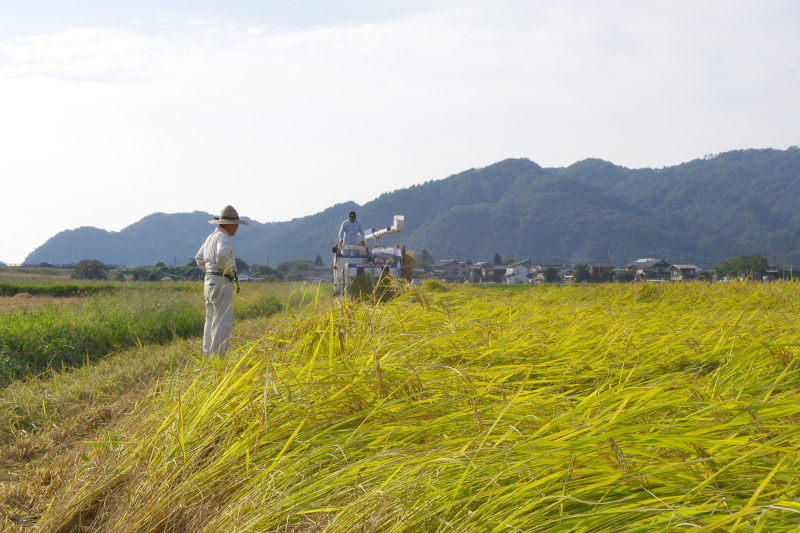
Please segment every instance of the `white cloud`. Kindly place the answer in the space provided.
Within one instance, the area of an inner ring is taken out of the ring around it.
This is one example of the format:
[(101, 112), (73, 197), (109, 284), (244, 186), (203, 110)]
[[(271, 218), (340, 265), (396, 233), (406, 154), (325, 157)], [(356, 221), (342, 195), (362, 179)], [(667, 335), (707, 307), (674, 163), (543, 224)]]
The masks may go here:
[(148, 58), (159, 55), (165, 43), (159, 39), (132, 32), (120, 32), (97, 28), (71, 30), (49, 35), (37, 35), (0, 44), (3, 61), (0, 65), (0, 75), (5, 78), (42, 76), (40, 77), (82, 80), (103, 80), (141, 75), (147, 70)]

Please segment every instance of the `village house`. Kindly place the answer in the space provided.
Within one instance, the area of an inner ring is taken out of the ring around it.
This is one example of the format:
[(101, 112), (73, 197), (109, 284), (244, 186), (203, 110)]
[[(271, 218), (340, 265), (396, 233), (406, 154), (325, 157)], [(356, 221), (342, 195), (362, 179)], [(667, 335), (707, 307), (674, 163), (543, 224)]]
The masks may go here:
[(626, 270), (633, 272), (637, 278), (643, 278), (651, 276), (657, 279), (668, 280), (671, 278), (670, 264), (662, 260), (651, 258), (646, 259), (639, 259), (625, 266)]
[[(566, 282), (565, 277), (568, 273), (571, 275), (572, 271), (570, 267), (565, 265), (550, 265), (539, 264), (529, 267), (529, 283), (562, 283)], [(550, 267), (554, 269), (556, 274), (555, 279), (550, 282), (547, 281), (547, 272)]]
[(678, 264), (669, 266), (670, 274), (670, 281), (687, 281), (696, 279), (698, 267), (694, 265), (682, 264), (684, 265)]
[(586, 264), (587, 267), (591, 276), (592, 281), (598, 282), (599, 281), (611, 281), (614, 272), (614, 268), (610, 261), (592, 261)]
[(495, 283), (495, 266), (492, 264), (486, 263), (480, 266), (479, 275), (479, 283)]
[(239, 282), (243, 283), (250, 282), (264, 282), (265, 278), (256, 277), (248, 272), (240, 272), (237, 277)]
[(527, 283), (529, 280), (529, 270), (528, 261), (524, 261), (520, 262), (514, 262), (503, 266), (505, 266), (504, 282), (508, 284)]
[(482, 264), (480, 268), (480, 274), (479, 283), (503, 283), (505, 278), (506, 270), (505, 265)]
[(529, 283), (541, 283), (546, 282), (545, 275), (545, 267), (541, 265), (537, 264), (538, 265), (531, 265), (529, 268)]
[(488, 263), (482, 262), (477, 262), (475, 263), (463, 263), (461, 268), (461, 272), (463, 277), (466, 282), (471, 283), (478, 283), (480, 278), (481, 272), (480, 273), (481, 266)]
[(457, 260), (451, 259), (447, 259), (445, 260), (438, 260), (430, 265), (430, 270), (435, 279), (439, 279), (445, 281), (455, 281), (459, 277), (461, 270), (460, 264)]

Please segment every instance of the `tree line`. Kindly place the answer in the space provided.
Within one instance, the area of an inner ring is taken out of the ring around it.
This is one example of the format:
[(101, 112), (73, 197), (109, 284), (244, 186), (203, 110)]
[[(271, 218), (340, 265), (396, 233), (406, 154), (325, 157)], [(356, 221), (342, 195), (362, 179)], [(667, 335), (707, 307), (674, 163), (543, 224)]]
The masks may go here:
[[(139, 266), (127, 269), (123, 271), (117, 269), (111, 270), (101, 261), (94, 259), (84, 259), (78, 263), (71, 277), (73, 279), (127, 281), (191, 281), (202, 280), (205, 274), (197, 265), (194, 259), (189, 260), (184, 266), (168, 266), (160, 261), (151, 266)], [(293, 272), (323, 265), (320, 255), (314, 260), (291, 260), (282, 262), (275, 268), (261, 264), (249, 264), (236, 257), (237, 272), (241, 273), (246, 272), (270, 282), (298, 281), (302, 280)]]
[[(193, 259), (182, 266), (168, 267), (161, 261), (152, 266), (138, 266), (125, 271), (115, 270), (111, 272), (101, 261), (84, 259), (78, 263), (72, 275), (72, 279), (129, 281), (168, 281), (203, 280), (204, 274)], [(236, 259), (238, 272), (246, 272), (270, 282), (301, 281), (302, 277), (294, 273), (324, 265), (320, 255), (313, 260), (291, 260), (282, 262), (276, 268), (256, 263), (249, 265), (241, 259)], [(743, 279), (759, 279), (767, 275), (769, 263), (766, 257), (756, 253), (742, 255), (722, 260), (713, 268), (713, 275), (718, 278)], [(594, 279), (586, 264), (578, 263), (574, 271), (572, 279), (577, 282), (612, 281), (610, 274), (605, 279)], [(415, 261), (416, 265), (422, 268), (427, 272), (435, 261), (427, 249), (423, 249)], [(514, 258), (503, 258), (496, 252), (492, 264), (499, 265), (515, 262)], [(545, 279), (550, 282), (556, 279), (557, 269), (550, 265), (545, 271)], [(633, 273), (627, 273), (616, 277), (616, 281), (634, 281)], [(698, 273), (698, 279), (712, 279), (712, 272)]]

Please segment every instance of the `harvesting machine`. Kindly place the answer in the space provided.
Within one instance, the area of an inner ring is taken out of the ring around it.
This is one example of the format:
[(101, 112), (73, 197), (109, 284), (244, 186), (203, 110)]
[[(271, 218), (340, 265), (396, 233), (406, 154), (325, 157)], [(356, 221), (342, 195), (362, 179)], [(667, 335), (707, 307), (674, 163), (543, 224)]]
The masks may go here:
[(382, 275), (388, 274), (399, 278), (402, 274), (402, 258), (403, 252), (399, 244), (393, 247), (379, 246), (377, 241), (382, 237), (401, 232), (404, 228), (404, 216), (395, 214), (393, 225), (379, 230), (372, 229), (365, 237), (366, 246), (354, 245), (345, 245), (339, 249), (337, 237), (332, 251), (334, 255), (332, 263), (335, 294), (344, 294), (347, 290), (359, 276), (367, 276), (369, 284), (374, 285)]

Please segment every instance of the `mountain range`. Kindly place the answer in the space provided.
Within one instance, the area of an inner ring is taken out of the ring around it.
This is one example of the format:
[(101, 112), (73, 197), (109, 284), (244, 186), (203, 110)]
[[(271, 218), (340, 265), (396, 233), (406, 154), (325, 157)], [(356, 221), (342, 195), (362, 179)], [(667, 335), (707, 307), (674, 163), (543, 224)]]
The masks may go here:
[[(410, 250), (427, 249), (434, 259), (491, 260), (495, 254), (546, 263), (571, 263), (609, 259), (616, 265), (647, 257), (711, 267), (721, 259), (747, 253), (760, 253), (776, 263), (800, 264), (800, 146), (785, 150), (755, 149), (731, 151), (664, 168), (629, 169), (598, 159), (588, 159), (564, 168), (544, 168), (527, 159), (509, 159), (484, 167), (387, 193), (361, 206), (353, 202), (337, 204), (316, 214), (283, 222), (261, 223), (248, 219), (251, 225), (234, 237), (237, 256), (249, 263), (277, 265), (284, 260), (321, 258), (328, 264), (337, 229), (350, 210), (356, 210), (366, 228), (391, 226), (394, 215), (405, 215), (405, 231), (382, 239), (381, 244), (401, 244)], [(154, 213), (116, 233), (88, 226), (60, 232), (28, 255), (25, 263), (76, 263), (85, 258), (129, 266), (151, 265), (160, 260), (167, 264), (187, 264), (210, 231), (211, 214), (198, 211), (190, 213)]]

